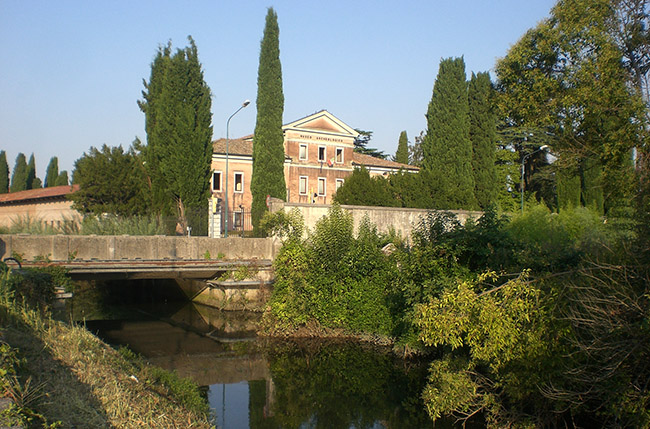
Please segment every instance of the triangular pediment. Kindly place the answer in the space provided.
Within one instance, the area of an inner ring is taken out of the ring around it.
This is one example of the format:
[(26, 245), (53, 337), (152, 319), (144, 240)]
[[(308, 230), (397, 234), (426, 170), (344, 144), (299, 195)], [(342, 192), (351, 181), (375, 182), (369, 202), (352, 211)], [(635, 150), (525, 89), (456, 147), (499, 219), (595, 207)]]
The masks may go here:
[(357, 137), (358, 133), (352, 128), (337, 118), (326, 110), (322, 110), (313, 114), (290, 123), (283, 126), (283, 130), (308, 131), (340, 135), (342, 136)]

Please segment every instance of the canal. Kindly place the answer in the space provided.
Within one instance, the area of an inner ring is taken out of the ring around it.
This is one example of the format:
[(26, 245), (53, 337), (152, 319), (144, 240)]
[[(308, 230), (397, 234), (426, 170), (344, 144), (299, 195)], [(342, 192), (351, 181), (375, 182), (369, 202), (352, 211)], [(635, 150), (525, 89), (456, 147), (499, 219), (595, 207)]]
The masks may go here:
[[(301, 341), (264, 339), (255, 336), (261, 314), (246, 312), (226, 312), (176, 299), (174, 294), (153, 294), (144, 289), (136, 293), (120, 292), (119, 288), (85, 287), (81, 284), (69, 306), (71, 317), (111, 345), (126, 346), (145, 357), (150, 363), (192, 379), (204, 389), (215, 424), (220, 428), (430, 428), (434, 425), (427, 415), (420, 396), (426, 381), (427, 365), (422, 362), (400, 359), (388, 350), (357, 342), (314, 339)], [(435, 427), (452, 427), (448, 422), (437, 422)]]

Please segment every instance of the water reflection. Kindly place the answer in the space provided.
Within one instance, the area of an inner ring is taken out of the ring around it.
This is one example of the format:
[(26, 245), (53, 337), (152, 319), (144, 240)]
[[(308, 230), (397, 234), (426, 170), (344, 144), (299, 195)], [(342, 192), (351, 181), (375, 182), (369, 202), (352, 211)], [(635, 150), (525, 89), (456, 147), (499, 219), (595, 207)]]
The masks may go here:
[(86, 322), (88, 327), (110, 343), (127, 345), (155, 365), (172, 370), (207, 387), (207, 394), (217, 426), (226, 428), (416, 428), (432, 426), (420, 399), (427, 368), (414, 362), (405, 362), (384, 351), (365, 345), (340, 341), (263, 341), (255, 338), (254, 333), (259, 314), (234, 314), (192, 304), (181, 306), (155, 304), (122, 309), (120, 319)]

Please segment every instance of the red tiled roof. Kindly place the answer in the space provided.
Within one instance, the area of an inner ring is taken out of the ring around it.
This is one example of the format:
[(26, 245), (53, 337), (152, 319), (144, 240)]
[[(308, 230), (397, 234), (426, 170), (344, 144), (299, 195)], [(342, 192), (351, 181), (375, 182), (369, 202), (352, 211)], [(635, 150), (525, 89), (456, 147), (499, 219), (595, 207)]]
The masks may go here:
[(394, 169), (398, 170), (400, 169), (416, 171), (420, 171), (418, 167), (413, 166), (371, 156), (354, 152), (353, 151), (352, 165), (361, 165), (371, 167), (376, 167)]
[[(253, 142), (250, 140), (244, 140), (244, 138), (237, 139), (230, 139), (228, 143), (228, 153), (231, 155), (247, 155), (252, 156), (253, 149)], [(213, 142), (213, 153), (221, 153), (225, 154), (226, 150), (226, 139), (222, 138)]]
[(36, 200), (52, 198), (61, 198), (78, 190), (80, 185), (67, 185), (35, 189), (4, 194), (0, 194), (0, 204), (7, 204), (30, 200)]

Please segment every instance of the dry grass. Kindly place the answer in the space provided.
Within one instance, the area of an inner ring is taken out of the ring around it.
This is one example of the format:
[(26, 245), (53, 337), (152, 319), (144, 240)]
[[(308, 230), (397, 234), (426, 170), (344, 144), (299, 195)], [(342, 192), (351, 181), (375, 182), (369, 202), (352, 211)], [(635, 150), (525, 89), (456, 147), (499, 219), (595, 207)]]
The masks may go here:
[(14, 313), (4, 325), (4, 338), (13, 347), (18, 348), (26, 363), (20, 374), (22, 378), (32, 377), (32, 384), (44, 386), (39, 400), (32, 407), (50, 422), (61, 422), (62, 427), (95, 428), (206, 428), (213, 427), (206, 416), (192, 412), (172, 398), (170, 391), (157, 383), (146, 365), (136, 365), (84, 329), (41, 318), (37, 313), (23, 309)]

